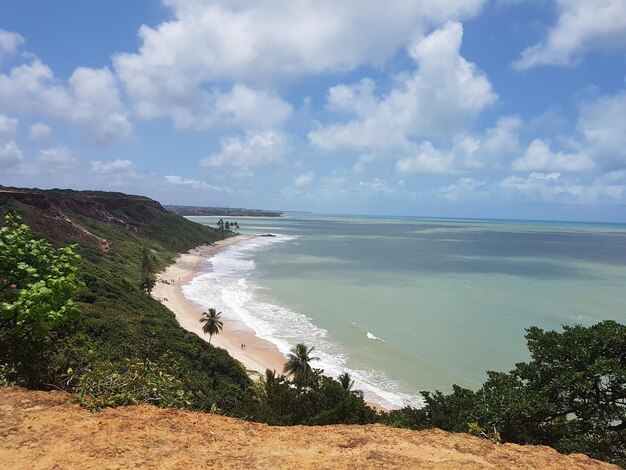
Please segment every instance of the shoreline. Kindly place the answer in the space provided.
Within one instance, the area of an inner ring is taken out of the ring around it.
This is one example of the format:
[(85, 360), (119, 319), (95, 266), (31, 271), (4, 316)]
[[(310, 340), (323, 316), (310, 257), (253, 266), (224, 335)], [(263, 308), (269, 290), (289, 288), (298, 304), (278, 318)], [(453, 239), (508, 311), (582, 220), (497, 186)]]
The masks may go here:
[[(152, 296), (172, 311), (181, 327), (208, 342), (209, 338), (202, 330), (200, 320), (204, 307), (186, 298), (181, 288), (200, 274), (208, 259), (232, 245), (255, 238), (251, 235), (241, 235), (218, 241), (211, 245), (202, 245), (180, 255), (173, 263), (157, 275), (157, 282), (152, 292)], [(227, 312), (223, 312), (221, 318), (223, 322), (223, 329), (211, 338), (211, 344), (224, 349), (235, 359), (240, 362), (253, 380), (263, 377), (267, 369), (282, 373), (284, 365), (287, 360), (274, 343), (257, 336), (255, 331), (242, 321), (233, 317)], [(366, 404), (377, 411), (389, 411), (388, 407), (366, 399)], [(245, 349), (240, 348), (245, 343)]]
[[(203, 245), (179, 256), (173, 264), (157, 275), (157, 282), (152, 292), (152, 297), (159, 301), (175, 314), (177, 320), (181, 327), (197, 335), (208, 342), (209, 338), (202, 330), (202, 325), (200, 321), (204, 308), (198, 304), (187, 299), (182, 292), (182, 287), (200, 274), (208, 259), (233, 244), (240, 243), (254, 237), (243, 235), (218, 241), (212, 245)], [(221, 318), (223, 322), (223, 328), (218, 335), (213, 335), (211, 345), (225, 349), (232, 357), (241, 362), (250, 375), (257, 375), (264, 376), (266, 369), (275, 370), (281, 374), (286, 358), (274, 344), (257, 336), (252, 328), (239, 320), (234, 318), (227, 312), (223, 312)], [(245, 349), (240, 348), (245, 343)]]

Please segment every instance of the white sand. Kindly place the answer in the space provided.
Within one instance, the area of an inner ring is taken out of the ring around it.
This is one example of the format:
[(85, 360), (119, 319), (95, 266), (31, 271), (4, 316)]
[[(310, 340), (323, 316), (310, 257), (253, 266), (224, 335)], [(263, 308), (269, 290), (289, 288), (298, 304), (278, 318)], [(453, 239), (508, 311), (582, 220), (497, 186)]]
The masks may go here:
[[(196, 334), (208, 342), (210, 337), (203, 332), (200, 320), (203, 310), (201, 306), (187, 299), (182, 292), (182, 287), (196, 277), (208, 259), (220, 251), (231, 245), (252, 238), (248, 236), (239, 236), (219, 241), (213, 245), (204, 245), (180, 256), (175, 263), (159, 274), (157, 283), (152, 293), (153, 297), (169, 308), (175, 315), (180, 325), (185, 329)], [(273, 343), (259, 338), (252, 329), (223, 310), (221, 317), (224, 324), (219, 334), (212, 337), (211, 344), (226, 349), (230, 355), (242, 363), (245, 368), (250, 372), (264, 375), (267, 368), (281, 373), (286, 359)], [(240, 348), (242, 344), (246, 345), (245, 349)]]

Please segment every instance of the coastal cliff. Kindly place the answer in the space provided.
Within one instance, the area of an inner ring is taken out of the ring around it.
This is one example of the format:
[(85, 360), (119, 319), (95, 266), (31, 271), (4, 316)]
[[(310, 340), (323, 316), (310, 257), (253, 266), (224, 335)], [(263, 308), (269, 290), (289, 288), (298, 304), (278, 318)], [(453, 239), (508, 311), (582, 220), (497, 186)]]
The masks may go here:
[(175, 409), (161, 409), (147, 405), (121, 407), (94, 414), (80, 407), (73, 396), (59, 392), (35, 392), (13, 387), (0, 388), (0, 461), (6, 469), (39, 468), (274, 468), (399, 468), (444, 469), (478, 468), (487, 469), (616, 469), (620, 468), (579, 454), (563, 455), (548, 447), (497, 444), (465, 434), (453, 434), (438, 430), (415, 431), (395, 429), (380, 425), (352, 426), (340, 425), (313, 427), (300, 426), (274, 427), (206, 413), (197, 413)]
[(190, 222), (180, 216), (166, 210), (159, 202), (146, 197), (113, 192), (61, 190), (46, 190), (0, 187), (0, 216), (10, 211), (18, 212), (35, 233), (51, 240), (66, 243), (85, 243), (99, 246), (102, 251), (108, 251), (115, 241), (106, 236), (107, 227), (113, 226), (135, 235), (145, 238), (155, 239), (177, 250), (183, 250), (194, 246), (201, 242), (212, 242), (216, 237), (205, 228)]

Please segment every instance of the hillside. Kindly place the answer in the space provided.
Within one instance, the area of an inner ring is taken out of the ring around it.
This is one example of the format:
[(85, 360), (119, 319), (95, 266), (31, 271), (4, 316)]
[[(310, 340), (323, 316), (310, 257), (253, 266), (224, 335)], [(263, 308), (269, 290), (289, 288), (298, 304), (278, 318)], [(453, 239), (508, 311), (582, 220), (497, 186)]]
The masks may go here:
[(185, 216), (209, 216), (232, 217), (238, 217), (242, 216), (251, 217), (282, 217), (282, 212), (255, 209), (235, 208), (211, 207), (188, 206), (174, 205), (166, 205), (166, 209), (177, 214)]
[(49, 239), (63, 243), (73, 242), (97, 245), (104, 251), (108, 251), (119, 236), (127, 233), (161, 242), (163, 249), (183, 251), (199, 244), (213, 241), (216, 237), (213, 231), (187, 220), (168, 211), (157, 201), (144, 197), (112, 192), (61, 190), (43, 190), (0, 187), (0, 215), (17, 210), (34, 232)]
[(196, 413), (174, 409), (161, 409), (144, 405), (115, 408), (96, 414), (79, 407), (71, 396), (61, 392), (34, 392), (12, 387), (0, 388), (0, 460), (7, 469), (46, 468), (283, 468), (386, 468), (457, 469), (473, 468), (492, 469), (615, 469), (619, 468), (578, 454), (565, 456), (548, 447), (507, 444), (499, 445), (464, 434), (452, 434), (439, 430), (413, 431), (389, 428), (381, 425), (351, 426), (340, 425), (319, 427), (273, 427), (210, 414)]
[[(225, 350), (209, 346), (203, 339), (180, 328), (172, 312), (140, 289), (142, 251), (149, 250), (157, 269), (162, 269), (179, 255), (193, 247), (215, 241), (219, 236), (214, 230), (192, 222), (163, 208), (160, 203), (145, 197), (106, 192), (62, 190), (42, 190), (7, 188), (0, 188), (0, 216), (16, 211), (37, 236), (44, 237), (59, 247), (75, 243), (81, 258), (78, 268), (78, 275), (83, 284), (75, 305), (84, 313), (56, 335), (63, 340), (49, 351), (15, 347), (10, 351), (0, 351), (0, 364), (38, 363), (42, 366), (26, 380), (19, 376), (16, 384), (36, 388), (59, 387), (72, 390), (85, 370), (107, 375), (113, 371), (124, 372), (127, 368), (124, 359), (155, 363), (157, 370), (174, 375), (184, 389), (194, 393), (193, 409), (210, 409), (213, 404), (237, 416), (247, 415), (252, 398), (251, 383), (241, 365), (230, 357)], [(11, 339), (10, 332), (0, 320), (0, 342)], [(66, 371), (71, 369), (73, 376), (69, 378)], [(42, 360), (32, 360), (38, 353)]]

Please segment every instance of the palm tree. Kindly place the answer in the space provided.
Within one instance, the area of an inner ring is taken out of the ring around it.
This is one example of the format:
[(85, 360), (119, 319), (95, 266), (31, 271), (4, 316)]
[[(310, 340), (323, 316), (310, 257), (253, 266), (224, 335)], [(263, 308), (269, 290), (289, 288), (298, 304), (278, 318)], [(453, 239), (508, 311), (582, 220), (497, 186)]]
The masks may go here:
[(202, 328), (203, 332), (210, 335), (209, 344), (210, 344), (213, 334), (218, 334), (223, 327), (223, 323), (220, 318), (222, 312), (217, 312), (215, 308), (210, 308), (208, 312), (202, 312), (203, 317), (199, 321), (204, 324)]
[(315, 374), (309, 363), (314, 360), (319, 360), (319, 358), (310, 355), (314, 348), (314, 347), (307, 348), (303, 343), (299, 343), (292, 348), (287, 356), (288, 361), (285, 363), (284, 372), (293, 376), (294, 383), (299, 387), (308, 383), (310, 383)]
[(359, 390), (352, 390), (354, 382), (347, 371), (342, 374), (338, 376), (338, 381), (344, 390), (359, 397), (363, 398), (363, 392)]
[(344, 372), (343, 374), (339, 375), (338, 380), (344, 390), (348, 391), (352, 391), (351, 390), (354, 385), (354, 380), (352, 380), (348, 372)]

